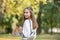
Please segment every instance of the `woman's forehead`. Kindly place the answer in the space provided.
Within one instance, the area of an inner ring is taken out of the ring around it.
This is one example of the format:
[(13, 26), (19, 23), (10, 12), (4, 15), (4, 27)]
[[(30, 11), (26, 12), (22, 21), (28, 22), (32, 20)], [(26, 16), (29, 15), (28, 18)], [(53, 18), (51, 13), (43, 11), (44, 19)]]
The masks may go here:
[(25, 9), (24, 13), (25, 12), (29, 11), (28, 12), (31, 10)]

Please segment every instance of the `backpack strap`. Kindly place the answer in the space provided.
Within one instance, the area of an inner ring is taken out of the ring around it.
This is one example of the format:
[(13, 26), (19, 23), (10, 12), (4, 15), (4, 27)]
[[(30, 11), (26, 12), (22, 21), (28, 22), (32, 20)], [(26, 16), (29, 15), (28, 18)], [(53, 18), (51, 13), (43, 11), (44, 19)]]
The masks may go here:
[[(31, 25), (31, 21), (29, 19), (30, 25), (30, 33), (31, 31), (30, 36), (33, 32), (32, 31)], [(33, 36), (35, 33), (34, 31), (34, 33)]]
[(31, 23), (30, 19), (29, 21), (30, 25), (30, 33), (31, 31), (30, 36), (32, 34)]

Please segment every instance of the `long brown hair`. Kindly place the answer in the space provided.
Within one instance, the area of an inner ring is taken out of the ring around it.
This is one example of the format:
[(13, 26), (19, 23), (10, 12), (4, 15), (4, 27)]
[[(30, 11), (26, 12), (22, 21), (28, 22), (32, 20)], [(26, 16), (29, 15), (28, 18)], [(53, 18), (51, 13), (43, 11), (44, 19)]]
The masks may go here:
[[(32, 27), (34, 28), (32, 29), (38, 28), (38, 25), (34, 16), (34, 13), (32, 7), (27, 7), (23, 10), (25, 11), (25, 9), (28, 9), (29, 10), (31, 14), (30, 15), (32, 21), (32, 25), (34, 25)], [(25, 16), (24, 19), (25, 20), (26, 20)]]

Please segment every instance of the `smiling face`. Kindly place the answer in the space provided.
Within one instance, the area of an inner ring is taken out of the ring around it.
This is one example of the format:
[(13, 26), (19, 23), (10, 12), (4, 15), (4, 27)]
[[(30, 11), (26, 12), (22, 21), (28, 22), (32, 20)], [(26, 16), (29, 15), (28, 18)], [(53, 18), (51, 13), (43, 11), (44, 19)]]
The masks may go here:
[(30, 18), (30, 14), (31, 14), (29, 10), (27, 9), (26, 8), (24, 12), (24, 16), (26, 19)]

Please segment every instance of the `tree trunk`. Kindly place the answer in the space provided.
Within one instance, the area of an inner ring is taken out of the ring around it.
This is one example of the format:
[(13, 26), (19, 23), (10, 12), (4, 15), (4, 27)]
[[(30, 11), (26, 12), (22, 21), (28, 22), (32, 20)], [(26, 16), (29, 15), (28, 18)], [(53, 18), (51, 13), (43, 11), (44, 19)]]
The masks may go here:
[(37, 30), (37, 34), (40, 34), (41, 32), (41, 16), (42, 10), (43, 2), (40, 2), (39, 7), (39, 12), (37, 18), (38, 26), (39, 26)]

